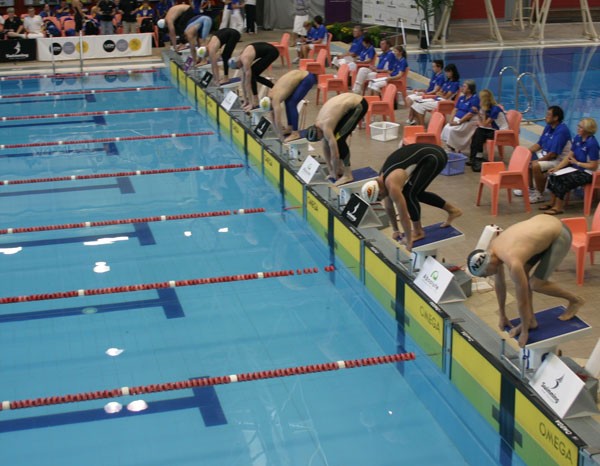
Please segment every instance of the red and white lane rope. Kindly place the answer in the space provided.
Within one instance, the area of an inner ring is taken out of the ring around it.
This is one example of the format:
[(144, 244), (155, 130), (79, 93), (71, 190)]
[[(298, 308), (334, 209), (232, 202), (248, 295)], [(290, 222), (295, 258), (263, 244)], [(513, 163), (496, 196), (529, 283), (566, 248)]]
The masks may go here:
[(138, 223), (148, 223), (178, 220), (213, 217), (259, 213), (265, 213), (265, 208), (247, 208), (245, 209), (205, 212), (201, 212), (173, 215), (165, 215), (146, 217), (121, 219), (98, 221), (90, 221), (75, 223), (36, 226), (28, 227), (12, 228), (0, 229), (0, 235), (11, 234), (60, 230), (120, 225)]
[(51, 78), (75, 78), (93, 76), (103, 76), (107, 75), (111, 76), (116, 75), (129, 75), (140, 74), (155, 73), (158, 71), (154, 69), (149, 69), (147, 70), (128, 70), (108, 71), (69, 73), (47, 74), (4, 76), (0, 77), (0, 81), (27, 80)]
[(141, 170), (122, 172), (80, 175), (76, 175), (56, 177), (25, 179), (9, 180), (0, 180), (0, 186), (5, 185), (16, 185), (38, 183), (96, 179), (119, 177), (138, 176), (152, 175), (174, 173), (202, 171), (221, 170), (243, 168), (244, 164), (225, 164), (221, 165), (213, 165), (165, 169)]
[(20, 148), (39, 147), (83, 144), (104, 143), (130, 141), (156, 139), (163, 139), (185, 137), (189, 137), (214, 135), (214, 131), (200, 131), (202, 132), (182, 133), (176, 133), (155, 135), (135, 136), (101, 138), (84, 140), (52, 141), (35, 143), (15, 144), (0, 144), (0, 149), (11, 149)]
[[(129, 285), (91, 289), (83, 289), (59, 292), (53, 292), (41, 294), (27, 295), (7, 297), (0, 298), (0, 305), (26, 302), (73, 298), (85, 296), (91, 296), (107, 294), (126, 293), (159, 289), (183, 287), (252, 280), (283, 277), (306, 274), (314, 274), (320, 272), (317, 267), (295, 270), (287, 270), (231, 275), (218, 277), (200, 278), (184, 280), (172, 280), (163, 282)], [(325, 272), (333, 272), (336, 268), (332, 265), (324, 267)]]
[(4, 95), (0, 95), (0, 99), (24, 98), (35, 97), (57, 96), (70, 95), (87, 95), (91, 94), (114, 93), (130, 92), (151, 91), (170, 89), (173, 89), (168, 86), (149, 86), (151, 87), (123, 88), (90, 90), (68, 91), (57, 91), (37, 93), (27, 93)]
[(161, 107), (137, 109), (113, 110), (86, 112), (80, 112), (72, 113), (32, 115), (16, 116), (3, 116), (0, 121), (14, 121), (39, 119), (62, 118), (74, 117), (97, 116), (127, 114), (175, 111), (181, 111), (190, 110), (192, 106), (176, 106), (174, 107)]
[(349, 360), (344, 360), (254, 372), (203, 378), (130, 387), (125, 387), (72, 394), (45, 397), (12, 401), (2, 401), (0, 410), (10, 410), (104, 399), (115, 398), (125, 396), (134, 396), (143, 394), (197, 388), (241, 382), (278, 378), (340, 370), (401, 362), (412, 361), (416, 359), (415, 353), (411, 352)]

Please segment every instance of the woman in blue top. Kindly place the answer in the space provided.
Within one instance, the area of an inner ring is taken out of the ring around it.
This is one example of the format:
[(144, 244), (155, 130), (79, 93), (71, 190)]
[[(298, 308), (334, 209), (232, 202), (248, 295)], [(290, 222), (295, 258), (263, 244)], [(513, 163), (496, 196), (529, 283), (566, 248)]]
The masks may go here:
[(476, 91), (476, 83), (472, 80), (466, 80), (461, 87), (461, 95), (450, 117), (450, 122), (442, 129), (441, 139), (451, 150), (455, 151), (462, 152), (469, 147), (473, 134), (477, 127), (477, 116), (480, 106), (479, 98)]
[(404, 75), (408, 67), (407, 56), (406, 52), (402, 46), (398, 45), (393, 48), (392, 51), (396, 59), (393, 69), (391, 71), (389, 76), (375, 79), (368, 85), (369, 89), (380, 94), (382, 88), (386, 86), (388, 83), (392, 83), (399, 81)]
[(448, 64), (444, 69), (445, 79), (437, 90), (429, 94), (424, 95), (422, 101), (416, 101), (412, 104), (413, 116), (417, 124), (424, 126), (425, 120), (425, 112), (436, 110), (439, 100), (449, 100), (454, 98), (460, 89), (460, 76), (457, 67), (453, 64)]
[(486, 141), (494, 138), (495, 130), (501, 130), (508, 129), (508, 123), (504, 111), (497, 103), (492, 92), (488, 89), (484, 89), (479, 93), (480, 103), (480, 109), (477, 126), (478, 126), (471, 140), (470, 151), (470, 161), (466, 163), (472, 166), (473, 172), (480, 172), (483, 159), (483, 148)]
[[(600, 147), (594, 135), (597, 130), (597, 122), (591, 118), (582, 118), (577, 127), (577, 134), (573, 140), (570, 153), (555, 167), (548, 170), (549, 174), (548, 189), (553, 193), (550, 204), (538, 208), (548, 215), (557, 215), (563, 213), (565, 195), (574, 188), (591, 183), (594, 171), (598, 169)], [(564, 168), (574, 169), (562, 174), (558, 172)]]

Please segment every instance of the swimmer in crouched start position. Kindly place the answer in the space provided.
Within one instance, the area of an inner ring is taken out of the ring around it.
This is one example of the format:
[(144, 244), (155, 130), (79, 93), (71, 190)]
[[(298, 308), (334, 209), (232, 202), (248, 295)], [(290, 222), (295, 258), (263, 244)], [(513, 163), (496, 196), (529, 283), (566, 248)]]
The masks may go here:
[[(362, 197), (369, 202), (382, 200), (393, 231), (392, 238), (401, 241), (410, 252), (414, 242), (425, 237), (425, 232), (421, 223), (421, 211), (420, 202), (442, 209), (448, 213), (447, 219), (440, 227), (448, 227), (454, 219), (462, 215), (462, 211), (433, 192), (426, 191), (427, 187), (444, 168), (448, 160), (447, 154), (441, 147), (431, 144), (410, 144), (402, 147), (394, 152), (387, 158), (377, 179), (365, 183), (362, 188)], [(404, 233), (401, 233), (398, 226), (397, 214), (400, 220)]]
[(537, 328), (538, 324), (533, 311), (532, 292), (535, 291), (550, 296), (562, 298), (568, 301), (567, 309), (558, 319), (565, 321), (573, 318), (584, 303), (584, 299), (560, 287), (554, 282), (549, 281), (549, 277), (562, 261), (570, 249), (572, 236), (570, 230), (557, 218), (545, 215), (537, 215), (530, 219), (512, 225), (493, 239), (487, 250), (477, 249), (470, 254), (467, 260), (469, 271), (475, 276), (482, 277), (495, 275), (495, 288), (500, 314), (499, 326), (501, 330), (512, 326), (506, 315), (505, 305), (506, 299), (505, 264), (515, 287), (518, 310), (521, 321), (519, 325), (511, 329), (509, 333), (512, 338), (518, 336), (519, 347), (526, 347), (529, 335), (529, 330)]

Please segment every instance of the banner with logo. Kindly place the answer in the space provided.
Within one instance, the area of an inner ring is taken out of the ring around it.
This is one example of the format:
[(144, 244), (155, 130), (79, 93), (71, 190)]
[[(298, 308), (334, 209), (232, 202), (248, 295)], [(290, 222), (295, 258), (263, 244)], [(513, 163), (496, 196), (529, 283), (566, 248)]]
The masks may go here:
[[(123, 34), (117, 35), (83, 36), (81, 40), (83, 52), (83, 59), (116, 58), (152, 55), (152, 36), (149, 32), (142, 34)], [(79, 36), (69, 37), (43, 38), (36, 39), (38, 61), (52, 61), (54, 55), (54, 60), (80, 60), (80, 40)]]
[(0, 41), (0, 62), (29, 61), (36, 60), (36, 39), (12, 39), (10, 40), (4, 40)]

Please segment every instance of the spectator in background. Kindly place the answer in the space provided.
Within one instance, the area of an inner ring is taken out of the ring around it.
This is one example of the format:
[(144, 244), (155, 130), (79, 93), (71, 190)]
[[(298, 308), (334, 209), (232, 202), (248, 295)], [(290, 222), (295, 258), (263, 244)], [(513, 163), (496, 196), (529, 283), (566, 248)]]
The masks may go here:
[(327, 30), (323, 24), (323, 18), (316, 15), (313, 22), (305, 22), (304, 26), (307, 31), (306, 38), (302, 43), (299, 56), (302, 58), (308, 58), (310, 50), (313, 50), (315, 44), (327, 44)]
[(480, 107), (479, 97), (476, 91), (476, 83), (472, 80), (466, 80), (461, 87), (461, 94), (449, 119), (449, 123), (445, 125), (441, 135), (442, 141), (447, 144), (450, 149), (454, 151), (462, 152), (469, 146), (473, 135), (477, 127), (477, 117)]
[(61, 0), (60, 4), (55, 10), (54, 16), (58, 18), (60, 18), (64, 16), (72, 16), (71, 8), (69, 4), (68, 4), (66, 0)]
[[(292, 40), (298, 48), (301, 44), (299, 42), (300, 39), (306, 36), (306, 31), (304, 25), (309, 19), (309, 11), (308, 0), (294, 0), (295, 12), (293, 28), (293, 35)], [(299, 61), (299, 57), (294, 59), (294, 63), (297, 63)]]
[(219, 29), (230, 27), (237, 30), (241, 33), (243, 32), (243, 20), (241, 12), (244, 5), (244, 2), (241, 0), (224, 0), (225, 7), (223, 11), (223, 14)]
[(173, 6), (172, 0), (159, 0), (156, 4), (157, 21), (159, 19), (164, 19), (166, 15), (168, 10)]
[(137, 32), (137, 22), (136, 18), (137, 6), (137, 0), (121, 0), (119, 4), (119, 11), (122, 15), (122, 25), (124, 34), (133, 34)]
[(12, 6), (7, 9), (7, 17), (4, 21), (4, 31), (5, 37), (11, 38), (12, 37), (19, 37), (24, 32), (24, 28), (23, 23), (21, 19), (15, 15), (15, 10)]
[(114, 1), (110, 0), (99, 0), (97, 6), (99, 11), (100, 29), (100, 35), (109, 35), (114, 34), (114, 30), (113, 19), (115, 15), (117, 10), (117, 6)]
[(256, 17), (256, 0), (245, 0), (245, 4), (244, 6), (245, 10), (246, 22), (246, 33), (253, 34), (257, 32), (255, 19)]
[[(569, 154), (554, 167), (548, 170), (548, 188), (552, 194), (550, 203), (539, 208), (546, 214), (555, 215), (563, 213), (564, 201), (565, 196), (573, 189), (591, 183), (593, 178), (593, 174), (598, 168), (600, 153), (600, 148), (595, 136), (597, 129), (597, 122), (591, 118), (583, 118), (577, 126), (577, 134), (574, 138)], [(575, 170), (567, 173), (558, 174), (559, 170), (569, 167)]]
[(136, 17), (149, 18), (153, 21), (156, 19), (156, 14), (154, 10), (152, 8), (149, 3), (149, 0), (143, 0), (142, 4), (139, 8), (135, 10), (136, 16)]
[(374, 66), (360, 68), (357, 73), (353, 90), (354, 93), (359, 94), (363, 94), (363, 87), (367, 79), (371, 80), (376, 78), (377, 73), (391, 73), (396, 64), (396, 58), (391, 48), (391, 42), (387, 39), (381, 39), (380, 46), (382, 52), (379, 57), (378, 63), (376, 67)]
[(478, 120), (478, 126), (471, 140), (470, 157), (470, 161), (466, 163), (469, 164), (474, 172), (480, 172), (483, 159), (483, 147), (487, 140), (494, 139), (495, 131), (508, 129), (508, 123), (504, 111), (497, 103), (492, 92), (488, 89), (484, 89), (479, 93), (480, 103), (480, 110)]
[(350, 47), (348, 52), (339, 55), (332, 60), (333, 66), (339, 67), (340, 65), (345, 63), (349, 64), (351, 71), (357, 67), (354, 62), (360, 55), (363, 50), (363, 39), (364, 37), (362, 27), (359, 25), (355, 25), (353, 29), (353, 39)]
[(37, 38), (46, 37), (43, 31), (44, 27), (43, 24), (43, 20), (40, 16), (35, 13), (34, 7), (28, 7), (28, 15), (24, 18), (23, 23), (25, 33), (20, 36), (26, 38)]
[(422, 101), (416, 101), (412, 104), (411, 109), (418, 124), (424, 126), (425, 120), (425, 112), (436, 110), (439, 100), (449, 100), (454, 99), (457, 94), (460, 90), (460, 76), (455, 64), (448, 64), (444, 69), (445, 79), (438, 90), (430, 94), (426, 95)]
[(408, 118), (406, 124), (412, 125), (416, 124), (416, 113), (413, 107), (413, 104), (420, 100), (423, 94), (436, 94), (441, 88), (445, 80), (444, 69), (444, 61), (439, 59), (432, 61), (432, 75), (428, 87), (425, 89), (414, 89), (412, 94), (408, 94), (406, 105), (410, 106)]
[(368, 87), (372, 91), (376, 93), (381, 93), (381, 90), (389, 83), (393, 84), (402, 79), (408, 67), (406, 52), (402, 46), (398, 45), (393, 48), (392, 50), (396, 59), (393, 67), (390, 72), (389, 76), (378, 78), (371, 82)]
[(40, 17), (45, 18), (49, 17), (54, 16), (54, 14), (50, 8), (50, 5), (48, 4), (44, 4), (41, 12), (39, 13)]
[(84, 23), (86, 18), (86, 16), (83, 5), (82, 6), (81, 0), (72, 0), (72, 5), (74, 13), (75, 28), (77, 32), (81, 31), (84, 27)]

